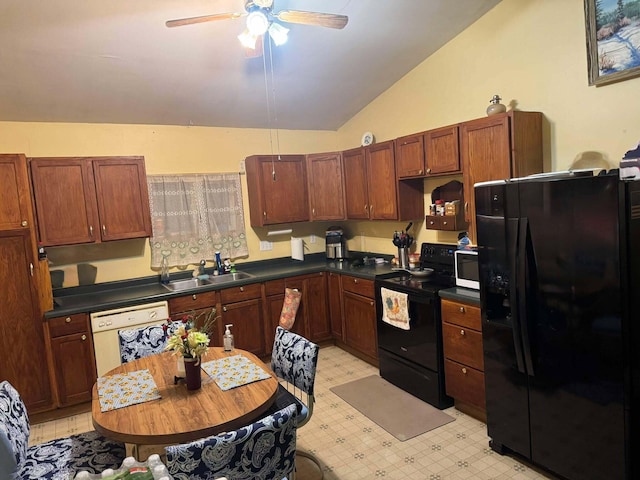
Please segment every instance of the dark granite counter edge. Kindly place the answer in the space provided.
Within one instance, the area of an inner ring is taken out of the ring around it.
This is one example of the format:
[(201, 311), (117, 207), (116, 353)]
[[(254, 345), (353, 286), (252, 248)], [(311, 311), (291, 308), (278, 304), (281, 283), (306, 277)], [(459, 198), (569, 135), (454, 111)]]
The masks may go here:
[[(46, 319), (82, 313), (90, 313), (166, 300), (171, 298), (255, 283), (261, 283), (277, 279), (320, 272), (332, 272), (373, 279), (378, 275), (386, 275), (392, 272), (390, 264), (351, 266), (352, 259), (343, 261), (325, 260), (325, 254), (306, 255), (305, 262), (284, 258), (242, 263), (237, 266), (238, 270), (251, 274), (251, 278), (194, 288), (177, 292), (172, 292), (160, 284), (158, 275), (127, 280), (101, 283), (93, 285), (53, 289), (54, 309), (44, 313)], [(191, 278), (192, 270), (171, 274), (171, 280)], [(388, 260), (392, 256), (354, 252), (358, 259), (364, 256), (375, 257), (382, 257)], [(207, 268), (205, 273), (212, 274), (212, 269)]]
[(476, 306), (480, 306), (480, 296), (479, 291), (461, 287), (452, 287), (454, 288), (444, 289), (439, 291), (439, 297), (447, 299), (467, 303)]

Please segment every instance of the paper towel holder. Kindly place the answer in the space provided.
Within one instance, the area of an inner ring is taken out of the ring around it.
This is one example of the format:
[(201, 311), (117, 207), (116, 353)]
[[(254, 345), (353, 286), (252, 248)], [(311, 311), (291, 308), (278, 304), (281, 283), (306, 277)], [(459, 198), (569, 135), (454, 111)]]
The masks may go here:
[(303, 238), (299, 237), (291, 237), (291, 258), (295, 260), (304, 261), (304, 242)]

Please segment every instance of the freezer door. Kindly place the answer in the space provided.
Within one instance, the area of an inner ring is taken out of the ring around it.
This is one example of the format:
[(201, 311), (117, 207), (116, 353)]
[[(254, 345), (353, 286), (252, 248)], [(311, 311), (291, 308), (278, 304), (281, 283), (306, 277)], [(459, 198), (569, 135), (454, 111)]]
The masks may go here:
[(492, 448), (500, 452), (504, 446), (530, 459), (528, 387), (519, 322), (518, 293), (516, 286), (516, 271), (519, 222), (519, 206), (516, 186), (503, 183), (475, 187), (477, 232), (482, 320), (487, 419), (487, 426)]
[(531, 359), (531, 368), (527, 368), (529, 383), (529, 402), (532, 461), (569, 479), (624, 478), (624, 460), (623, 355), (621, 329), (620, 241), (618, 234), (618, 178), (614, 177), (588, 177), (524, 183), (520, 184), (520, 245), (519, 260), (526, 273), (519, 285), (526, 303), (522, 320), (524, 354)]

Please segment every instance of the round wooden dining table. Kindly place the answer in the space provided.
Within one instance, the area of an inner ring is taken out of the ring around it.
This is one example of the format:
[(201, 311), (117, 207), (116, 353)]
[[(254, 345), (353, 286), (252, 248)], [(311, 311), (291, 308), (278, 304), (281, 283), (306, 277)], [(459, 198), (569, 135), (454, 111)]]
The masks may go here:
[(223, 391), (205, 371), (201, 371), (203, 384), (199, 390), (188, 391), (183, 380), (176, 384), (174, 380), (177, 370), (177, 357), (170, 352), (153, 355), (126, 363), (108, 372), (105, 376), (148, 369), (158, 388), (161, 398), (108, 411), (102, 413), (96, 382), (92, 394), (92, 417), (95, 430), (110, 439), (136, 445), (168, 445), (188, 442), (227, 431), (235, 430), (256, 420), (271, 406), (277, 394), (278, 382), (274, 373), (258, 357), (247, 351), (236, 349), (226, 353), (222, 347), (210, 347), (201, 361), (205, 362), (241, 354), (263, 369), (272, 377)]

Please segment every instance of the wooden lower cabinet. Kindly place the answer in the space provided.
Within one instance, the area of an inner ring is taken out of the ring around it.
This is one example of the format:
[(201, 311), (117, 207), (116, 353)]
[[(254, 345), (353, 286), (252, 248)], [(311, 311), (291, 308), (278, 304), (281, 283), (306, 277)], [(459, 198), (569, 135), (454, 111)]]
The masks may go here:
[(234, 336), (234, 346), (252, 353), (258, 356), (264, 356), (267, 352), (264, 328), (262, 294), (262, 284), (258, 283), (220, 290), (220, 309), (219, 330), (224, 328), (226, 324), (232, 324), (231, 331)]
[(327, 287), (328, 303), (331, 331), (334, 338), (340, 340), (344, 340), (343, 335), (343, 322), (340, 274), (331, 272), (327, 274)]
[(374, 281), (367, 279), (346, 275), (342, 275), (342, 296), (344, 339), (346, 345), (363, 355), (370, 363), (377, 364), (378, 353), (377, 346), (376, 315), (374, 293)]
[(51, 318), (47, 321), (46, 326), (52, 361), (56, 401), (58, 407), (64, 407), (91, 401), (92, 389), (97, 377), (93, 343), (88, 314), (81, 313), (64, 317)]
[(443, 299), (441, 303), (442, 325), (445, 365), (445, 375), (446, 393), (455, 399), (456, 408), (482, 420), (486, 420), (483, 348), (481, 326), (481, 315), (479, 307), (462, 302)]
[(168, 301), (170, 317), (173, 321), (181, 320), (183, 316), (192, 314), (196, 316), (204, 314), (201, 318), (204, 322), (204, 315), (209, 314), (212, 308), (217, 308), (216, 315), (217, 319), (213, 327), (213, 331), (210, 335), (210, 346), (218, 346), (222, 345), (222, 332), (220, 311), (218, 308), (218, 292), (214, 291), (209, 291), (196, 294), (186, 295), (172, 298)]

